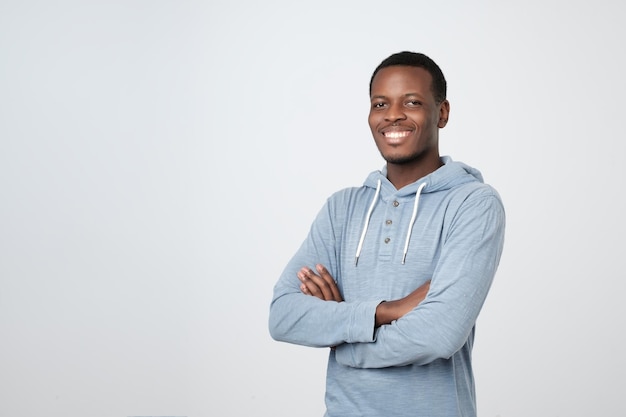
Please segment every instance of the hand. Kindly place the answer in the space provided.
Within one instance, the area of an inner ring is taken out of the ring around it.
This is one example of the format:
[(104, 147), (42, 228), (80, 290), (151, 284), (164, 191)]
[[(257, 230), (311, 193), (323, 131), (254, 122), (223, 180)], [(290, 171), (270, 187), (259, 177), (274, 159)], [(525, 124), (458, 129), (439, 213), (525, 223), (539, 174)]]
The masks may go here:
[(307, 267), (303, 267), (297, 274), (297, 276), (301, 282), (301, 291), (305, 294), (314, 296), (326, 301), (331, 301), (342, 302), (343, 300), (336, 282), (324, 266), (319, 263), (316, 267), (317, 273)]
[(430, 287), (430, 281), (427, 282), (406, 296), (400, 299), (391, 301), (386, 301), (379, 304), (376, 309), (375, 320), (375, 326), (378, 327), (382, 325), (389, 324), (393, 321), (398, 319), (412, 310), (416, 307), (425, 299)]

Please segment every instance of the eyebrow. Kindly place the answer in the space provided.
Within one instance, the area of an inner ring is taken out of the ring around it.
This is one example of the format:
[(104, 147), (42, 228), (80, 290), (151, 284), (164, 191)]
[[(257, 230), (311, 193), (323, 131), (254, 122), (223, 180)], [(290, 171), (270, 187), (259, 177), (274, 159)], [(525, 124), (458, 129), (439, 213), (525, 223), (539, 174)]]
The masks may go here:
[[(414, 92), (416, 93), (408, 93), (403, 95), (404, 98), (408, 97), (415, 96), (423, 99), (424, 98), (421, 94)], [(386, 99), (387, 97), (383, 95), (374, 95), (376, 96), (372, 96), (371, 99)]]

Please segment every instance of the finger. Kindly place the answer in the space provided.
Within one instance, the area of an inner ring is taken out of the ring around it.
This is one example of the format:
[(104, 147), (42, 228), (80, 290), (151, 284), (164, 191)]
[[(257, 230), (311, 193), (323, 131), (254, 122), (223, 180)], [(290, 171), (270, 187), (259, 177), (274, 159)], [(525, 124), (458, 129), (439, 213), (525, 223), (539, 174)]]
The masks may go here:
[[(312, 293), (320, 298), (327, 301), (335, 301), (335, 300), (331, 286), (325, 279), (318, 275), (312, 270), (309, 268), (303, 268), (303, 272), (305, 276), (308, 280), (304, 282)], [(309, 285), (309, 281), (315, 284), (315, 288)], [(333, 283), (334, 286), (334, 280)]]
[(301, 283), (300, 286), (301, 292), (306, 295), (312, 295), (305, 284), (303, 283)]
[(298, 279), (302, 282), (300, 288), (303, 293), (307, 295), (311, 295), (319, 298), (325, 300), (322, 290), (318, 286), (316, 282), (309, 277), (310, 275), (307, 270), (307, 268), (302, 268), (297, 274)]
[(319, 264), (316, 267), (317, 271), (322, 279), (328, 284), (332, 294), (333, 300), (339, 302), (343, 301), (341, 294), (337, 285), (337, 283), (328, 271), (323, 265)]

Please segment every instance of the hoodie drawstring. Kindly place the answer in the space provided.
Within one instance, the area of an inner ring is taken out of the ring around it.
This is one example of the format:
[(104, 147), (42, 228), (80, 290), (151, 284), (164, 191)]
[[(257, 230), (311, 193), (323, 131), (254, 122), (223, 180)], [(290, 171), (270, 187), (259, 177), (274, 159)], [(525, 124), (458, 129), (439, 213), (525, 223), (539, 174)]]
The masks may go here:
[(416, 193), (414, 205), (411, 219), (409, 223), (409, 226), (406, 239), (403, 253), (402, 264), (405, 264), (405, 262), (408, 250), (409, 243), (412, 231), (413, 226), (416, 218), (420, 195), (423, 188), (425, 187), (426, 183), (422, 183), (419, 187)]
[(355, 257), (355, 266), (357, 266), (360, 254), (368, 227), (371, 215), (374, 208), (378, 199), (381, 187), (381, 181), (382, 180), (378, 179), (376, 191), (373, 199), (368, 210), (365, 222), (362, 233), (360, 238)]
[[(377, 202), (381, 187), (381, 180), (378, 179), (376, 191), (367, 213), (365, 221), (355, 256), (355, 266), (357, 266), (364, 240), (369, 226), (369, 222), (374, 208)], [(422, 183), (416, 192), (414, 205), (411, 218), (410, 220), (403, 252), (402, 264), (405, 264), (410, 239), (413, 227), (417, 214), (420, 196), (423, 188), (425, 187), (426, 183)]]

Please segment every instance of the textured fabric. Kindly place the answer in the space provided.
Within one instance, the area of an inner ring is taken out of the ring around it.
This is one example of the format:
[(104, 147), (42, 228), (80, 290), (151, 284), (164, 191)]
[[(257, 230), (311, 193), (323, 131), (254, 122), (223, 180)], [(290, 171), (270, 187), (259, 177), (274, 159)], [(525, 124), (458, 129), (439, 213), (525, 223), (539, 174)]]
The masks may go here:
[[(427, 176), (398, 190), (386, 179), (386, 170), (371, 172), (363, 186), (341, 190), (330, 197), (314, 221), (308, 235), (277, 281), (270, 309), (269, 328), (273, 339), (307, 346), (324, 347), (337, 346), (329, 354), (326, 394), (327, 417), (366, 416), (393, 416), (430, 417), (477, 416), (471, 356), (475, 322), (489, 290), (499, 262), (504, 241), (505, 213), (498, 193), (483, 181), (478, 171), (448, 157), (442, 157), (443, 166)], [(296, 273), (303, 266), (314, 268), (317, 263), (325, 265), (338, 284), (345, 302), (328, 302), (301, 293)], [(375, 309), (380, 302), (404, 297), (430, 279), (431, 285), (427, 297), (419, 306), (398, 320), (375, 330)], [(357, 264), (355, 260), (358, 245), (379, 180), (381, 184)], [(416, 191), (424, 183), (412, 231), (409, 223), (415, 204)], [(402, 261), (407, 236), (410, 236), (406, 261)]]

